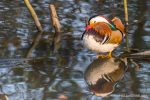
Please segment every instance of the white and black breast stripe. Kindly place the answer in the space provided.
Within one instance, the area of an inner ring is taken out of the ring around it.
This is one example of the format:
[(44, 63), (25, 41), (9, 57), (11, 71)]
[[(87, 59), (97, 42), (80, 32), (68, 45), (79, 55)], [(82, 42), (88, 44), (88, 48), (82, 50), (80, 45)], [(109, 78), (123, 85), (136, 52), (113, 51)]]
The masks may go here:
[(110, 38), (110, 36), (106, 35), (105, 36), (102, 42), (101, 43), (101, 44), (105, 44)]

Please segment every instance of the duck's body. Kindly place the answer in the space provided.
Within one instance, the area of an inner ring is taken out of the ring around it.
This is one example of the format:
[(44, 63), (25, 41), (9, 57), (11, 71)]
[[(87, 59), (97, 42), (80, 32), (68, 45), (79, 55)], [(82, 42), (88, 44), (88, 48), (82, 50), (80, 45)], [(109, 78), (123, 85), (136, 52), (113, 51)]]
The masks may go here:
[(83, 36), (83, 42), (86, 47), (90, 49), (99, 53), (102, 52), (102, 53), (105, 52), (110, 52), (110, 53), (117, 47), (118, 47), (122, 40), (124, 36), (124, 27), (120, 19), (116, 18), (113, 19), (112, 22), (107, 20), (106, 18), (101, 16), (98, 16), (93, 18), (89, 21), (89, 25), (86, 28), (85, 33), (84, 31), (82, 38)]
[[(96, 39), (94, 39), (98, 37), (95, 37), (95, 35), (86, 34), (83, 38), (83, 42), (86, 47), (94, 51), (99, 52), (108, 52), (113, 51), (117, 46), (118, 48), (118, 46), (122, 39), (121, 37), (122, 37), (120, 33), (121, 32), (113, 32), (114, 34), (113, 35), (108, 38), (110, 38), (109, 42), (102, 43), (107, 40), (104, 39), (100, 41), (99, 39), (99, 41)], [(113, 37), (114, 38), (114, 39), (116, 42), (117, 43), (113, 43), (112, 39), (113, 41)], [(119, 38), (114, 37), (115, 36), (112, 36), (116, 34), (118, 37)], [(111, 42), (112, 40), (112, 44)]]

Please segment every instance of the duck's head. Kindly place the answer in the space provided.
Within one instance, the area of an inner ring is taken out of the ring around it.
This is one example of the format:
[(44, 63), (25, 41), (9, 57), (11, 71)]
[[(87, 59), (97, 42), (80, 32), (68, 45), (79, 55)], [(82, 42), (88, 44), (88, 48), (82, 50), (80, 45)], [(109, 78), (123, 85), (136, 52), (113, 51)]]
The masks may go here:
[(99, 22), (102, 22), (109, 23), (108, 19), (103, 16), (97, 16), (90, 18), (89, 23), (89, 25), (95, 24)]
[(91, 28), (96, 24), (100, 22), (106, 23), (108, 26), (113, 27), (111, 24), (111, 20), (110, 22), (106, 17), (102, 16), (98, 15), (100, 16), (95, 16), (90, 18), (88, 22), (88, 26), (87, 24), (86, 29), (87, 30)]

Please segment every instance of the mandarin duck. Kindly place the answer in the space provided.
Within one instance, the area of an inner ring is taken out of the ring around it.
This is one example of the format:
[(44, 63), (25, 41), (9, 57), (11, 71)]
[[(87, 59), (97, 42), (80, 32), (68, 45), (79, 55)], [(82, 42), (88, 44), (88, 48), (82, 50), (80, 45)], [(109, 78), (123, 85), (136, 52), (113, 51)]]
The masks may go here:
[(89, 90), (95, 95), (98, 96), (106, 96), (112, 93), (115, 89), (116, 84), (118, 84), (118, 82), (124, 77), (126, 70), (127, 72), (128, 67), (126, 63), (126, 59), (124, 60), (125, 59), (121, 60), (123, 59), (118, 59), (111, 57), (113, 58), (106, 59), (108, 58), (101, 59), (99, 58), (93, 61), (87, 68), (84, 74), (85, 80), (88, 85)]
[(119, 18), (115, 17), (111, 20), (111, 21), (106, 18), (107, 17), (101, 16), (96, 16), (91, 18), (90, 18), (87, 26), (86, 27), (85, 31), (82, 36), (83, 42), (83, 43), (85, 46), (93, 51), (95, 51), (99, 53), (103, 53), (107, 52), (105, 53), (109, 52), (108, 55), (101, 55), (99, 54), (98, 57), (108, 57), (108, 58), (112, 57), (112, 51), (117, 47), (118, 47), (122, 40), (125, 35), (124, 28), (124, 26)]

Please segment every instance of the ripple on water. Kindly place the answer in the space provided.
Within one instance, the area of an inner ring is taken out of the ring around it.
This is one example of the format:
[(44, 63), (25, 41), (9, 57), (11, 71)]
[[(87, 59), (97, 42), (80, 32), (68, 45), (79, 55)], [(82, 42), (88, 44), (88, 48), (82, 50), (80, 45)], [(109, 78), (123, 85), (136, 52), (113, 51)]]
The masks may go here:
[(146, 23), (144, 25), (144, 30), (148, 32), (150, 32), (150, 21), (146, 21)]

